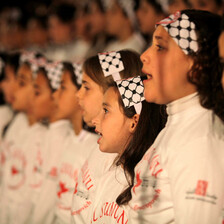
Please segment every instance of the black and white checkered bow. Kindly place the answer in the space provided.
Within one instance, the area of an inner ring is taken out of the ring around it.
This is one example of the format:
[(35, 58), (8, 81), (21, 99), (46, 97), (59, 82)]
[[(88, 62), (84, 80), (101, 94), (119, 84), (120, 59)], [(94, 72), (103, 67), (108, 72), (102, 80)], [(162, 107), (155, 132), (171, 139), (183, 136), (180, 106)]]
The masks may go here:
[(82, 64), (80, 63), (74, 63), (72, 64), (74, 69), (74, 75), (75, 73), (77, 83), (81, 86), (82, 84)]
[(193, 52), (197, 52), (198, 51), (198, 47), (197, 36), (195, 30), (196, 28), (194, 23), (190, 21), (188, 16), (187, 15), (183, 13), (182, 15), (180, 11), (175, 12), (177, 13), (171, 15), (165, 19), (164, 19), (159, 22), (158, 22), (156, 26), (161, 25), (162, 25), (169, 34), (183, 51), (186, 55), (190, 54), (193, 50)]
[(28, 62), (30, 65), (30, 66), (32, 73), (33, 79), (37, 78), (36, 77), (37, 70), (41, 67), (44, 67), (46, 64), (46, 60), (42, 55), (41, 57), (38, 53), (31, 51), (32, 52), (25, 51), (21, 54), (20, 59), (20, 63)]
[(108, 52), (99, 54), (98, 55), (103, 72), (105, 77), (112, 75), (113, 78), (117, 85), (122, 99), (125, 107), (135, 106), (136, 113), (140, 114), (142, 106), (141, 102), (145, 99), (143, 95), (144, 89), (144, 87), (140, 76), (135, 77), (127, 79), (121, 79), (119, 72), (125, 69), (119, 52)]
[(50, 84), (53, 90), (55, 90), (59, 89), (61, 84), (61, 80), (62, 74), (63, 66), (62, 62), (58, 62), (60, 61), (56, 62), (48, 62), (45, 68), (46, 69), (48, 78), (50, 82)]
[(124, 66), (122, 60), (121, 61), (121, 56), (119, 52), (113, 51), (115, 52), (107, 52), (98, 54), (98, 55), (103, 72), (105, 77), (112, 75), (115, 81), (116, 80), (121, 79), (120, 76), (119, 71), (120, 73), (123, 69), (124, 71)]
[(117, 85), (125, 107), (129, 107), (134, 106), (137, 113), (140, 114), (142, 106), (141, 102), (145, 100), (144, 95), (144, 87), (140, 76), (139, 76), (128, 79), (118, 80), (116, 82)]

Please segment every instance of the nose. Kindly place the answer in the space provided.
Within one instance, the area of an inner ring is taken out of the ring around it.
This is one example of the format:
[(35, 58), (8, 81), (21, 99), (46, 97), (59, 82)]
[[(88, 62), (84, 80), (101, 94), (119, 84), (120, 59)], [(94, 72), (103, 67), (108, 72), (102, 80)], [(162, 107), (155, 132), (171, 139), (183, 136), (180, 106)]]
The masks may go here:
[(83, 87), (81, 85), (81, 88), (77, 91), (76, 95), (78, 99), (79, 102), (82, 98), (83, 94)]
[(145, 63), (149, 63), (150, 61), (150, 46), (148, 49), (141, 54), (140, 58), (143, 64)]
[(54, 100), (57, 100), (59, 96), (59, 89), (57, 90), (54, 92), (53, 92), (52, 96)]
[(92, 119), (92, 124), (97, 127), (101, 124), (102, 117), (103, 113), (103, 109), (102, 109), (95, 118)]

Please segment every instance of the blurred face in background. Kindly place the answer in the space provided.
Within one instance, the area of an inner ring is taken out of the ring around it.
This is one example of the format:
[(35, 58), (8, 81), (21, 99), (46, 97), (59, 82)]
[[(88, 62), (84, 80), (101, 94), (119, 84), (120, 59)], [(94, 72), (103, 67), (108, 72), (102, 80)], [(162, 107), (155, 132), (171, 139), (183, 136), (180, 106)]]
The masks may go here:
[(9, 104), (12, 104), (14, 92), (16, 85), (16, 75), (14, 70), (10, 65), (6, 65), (5, 68), (5, 79), (2, 81), (1, 88), (3, 92), (5, 101)]
[(90, 30), (91, 36), (96, 36), (98, 34), (102, 33), (105, 29), (105, 15), (101, 10), (98, 5), (95, 1), (91, 1), (93, 2), (90, 2), (90, 6), (89, 21)]
[(19, 68), (17, 74), (15, 89), (14, 88), (13, 95), (12, 106), (14, 110), (23, 112), (27, 114), (31, 113), (31, 103), (33, 100), (34, 94), (33, 81), (32, 76), (32, 72), (29, 66), (25, 64), (22, 64)]
[(149, 4), (147, 0), (141, 0), (140, 5), (137, 11), (137, 17), (141, 31), (143, 32), (141, 33), (152, 35), (155, 29), (155, 24), (159, 21), (164, 18), (165, 15), (161, 14), (158, 14), (155, 9), (151, 4)]
[(209, 11), (216, 14), (222, 15), (222, 9), (221, 5), (217, 4), (217, 1), (215, 0), (189, 0), (190, 3), (193, 9), (204, 10)]
[(49, 17), (48, 24), (48, 29), (49, 37), (52, 42), (56, 44), (62, 44), (66, 43), (70, 41), (72, 36), (71, 33), (71, 24), (67, 23), (63, 23), (57, 16), (52, 15)]
[(60, 87), (53, 95), (57, 108), (56, 114), (55, 116), (59, 119), (67, 119), (72, 120), (73, 117), (80, 111), (80, 107), (78, 103), (77, 93), (78, 91), (77, 87), (74, 85), (71, 79), (71, 75), (68, 71), (64, 71), (62, 76), (61, 85)]
[(116, 36), (120, 34), (119, 33), (123, 31), (124, 28), (126, 28), (128, 23), (130, 23), (129, 19), (125, 16), (122, 9), (115, 0), (112, 4), (111, 7), (107, 10), (106, 17), (106, 30), (108, 34)]
[(40, 22), (37, 19), (33, 18), (29, 20), (27, 26), (27, 42), (32, 46), (34, 45), (41, 46), (45, 45), (47, 43), (48, 39), (47, 29), (41, 26)]
[(188, 6), (184, 0), (170, 0), (169, 3), (168, 7), (169, 13), (169, 14), (173, 14), (177, 11), (179, 11), (189, 8), (189, 4)]
[(34, 89), (35, 93), (33, 103), (32, 102), (33, 113), (37, 120), (48, 119), (50, 120), (56, 109), (52, 94), (52, 91), (50, 87), (49, 82), (45, 75), (41, 72), (39, 71), (37, 74), (37, 76), (34, 82)]

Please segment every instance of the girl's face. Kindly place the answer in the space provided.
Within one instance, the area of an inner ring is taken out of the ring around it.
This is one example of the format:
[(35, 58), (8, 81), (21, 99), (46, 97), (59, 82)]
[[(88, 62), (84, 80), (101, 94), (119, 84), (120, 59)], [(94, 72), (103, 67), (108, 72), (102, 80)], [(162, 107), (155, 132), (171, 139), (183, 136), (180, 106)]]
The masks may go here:
[(16, 86), (16, 75), (13, 68), (11, 66), (7, 65), (5, 67), (5, 78), (2, 82), (1, 87), (4, 94), (5, 101), (9, 104), (12, 104), (13, 100), (14, 91)]
[(82, 85), (80, 89), (77, 94), (78, 100), (82, 110), (83, 116), (84, 121), (90, 126), (94, 125), (93, 124), (92, 122), (93, 118), (95, 118), (100, 111), (102, 106), (103, 98), (103, 90), (101, 86), (100, 86), (91, 79), (87, 74), (83, 73), (83, 76)]
[(65, 71), (62, 76), (61, 86), (53, 95), (57, 108), (55, 116), (58, 118), (56, 119), (72, 119), (80, 110), (79, 104), (78, 103), (77, 94), (78, 90), (76, 86), (73, 84), (68, 71)]
[(96, 132), (100, 134), (100, 138), (98, 140), (99, 147), (102, 152), (115, 153), (122, 154), (126, 146), (129, 142), (132, 135), (131, 129), (132, 123), (132, 119), (128, 118), (123, 114), (118, 102), (118, 94), (113, 88), (109, 88), (106, 92), (103, 99), (103, 109), (93, 121), (96, 126)]
[(55, 105), (52, 95), (52, 90), (51, 90), (47, 79), (43, 73), (38, 71), (37, 76), (34, 82), (34, 86), (35, 94), (32, 106), (33, 108), (33, 113), (37, 120), (48, 119), (50, 119), (52, 115), (55, 111), (56, 106)]
[(224, 31), (223, 31), (220, 36), (219, 39), (219, 53), (223, 69), (222, 77), (222, 81), (221, 79), (223, 89), (224, 91), (224, 65), (223, 67), (224, 63)]
[(107, 11), (106, 16), (106, 26), (107, 32), (111, 35), (115, 35), (115, 36), (124, 29), (124, 26), (128, 26), (127, 25), (126, 21), (128, 20), (123, 13), (123, 12), (120, 6), (115, 2), (117, 1), (113, 1), (113, 3), (110, 9)]
[(96, 2), (90, 2), (91, 11), (90, 12), (89, 16), (89, 20), (91, 35), (95, 36), (96, 35), (104, 31), (105, 27), (105, 16), (103, 12), (101, 12)]
[(166, 104), (173, 101), (190, 94), (196, 91), (196, 87), (187, 80), (187, 75), (193, 63), (193, 61), (189, 56), (185, 55), (181, 49), (169, 35), (167, 31), (161, 26), (158, 26), (153, 36), (153, 41), (152, 46), (145, 51), (141, 56), (141, 59), (143, 63), (143, 67), (142, 71), (147, 75), (147, 80), (144, 81), (144, 85), (145, 89), (144, 94), (145, 97), (148, 102), (153, 102), (159, 104)]
[(14, 92), (13, 100), (12, 105), (13, 109), (17, 111), (21, 111), (27, 113), (31, 112), (31, 103), (33, 100), (34, 96), (34, 92), (32, 76), (32, 72), (28, 65), (22, 64), (19, 68), (18, 70), (16, 82), (16, 86)]
[(154, 32), (155, 28), (155, 26), (156, 22), (160, 21), (162, 18), (158, 15), (157, 14), (155, 10), (146, 0), (142, 0), (140, 3), (140, 4), (139, 8), (137, 12), (137, 16), (140, 28), (143, 33), (147, 34), (151, 34)]
[(53, 15), (49, 17), (48, 26), (48, 30), (50, 39), (54, 42), (52, 43), (61, 44), (65, 43), (69, 41), (70, 41), (71, 31), (70, 25), (65, 23), (61, 22), (59, 18)]

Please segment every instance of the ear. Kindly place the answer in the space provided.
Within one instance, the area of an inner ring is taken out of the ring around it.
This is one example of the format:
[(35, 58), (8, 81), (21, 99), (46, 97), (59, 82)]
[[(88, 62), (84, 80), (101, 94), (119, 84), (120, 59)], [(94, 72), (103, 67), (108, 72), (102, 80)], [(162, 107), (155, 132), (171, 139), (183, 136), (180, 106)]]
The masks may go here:
[(132, 134), (134, 133), (137, 126), (139, 119), (140, 114), (139, 116), (139, 114), (135, 114), (131, 119), (129, 130)]

